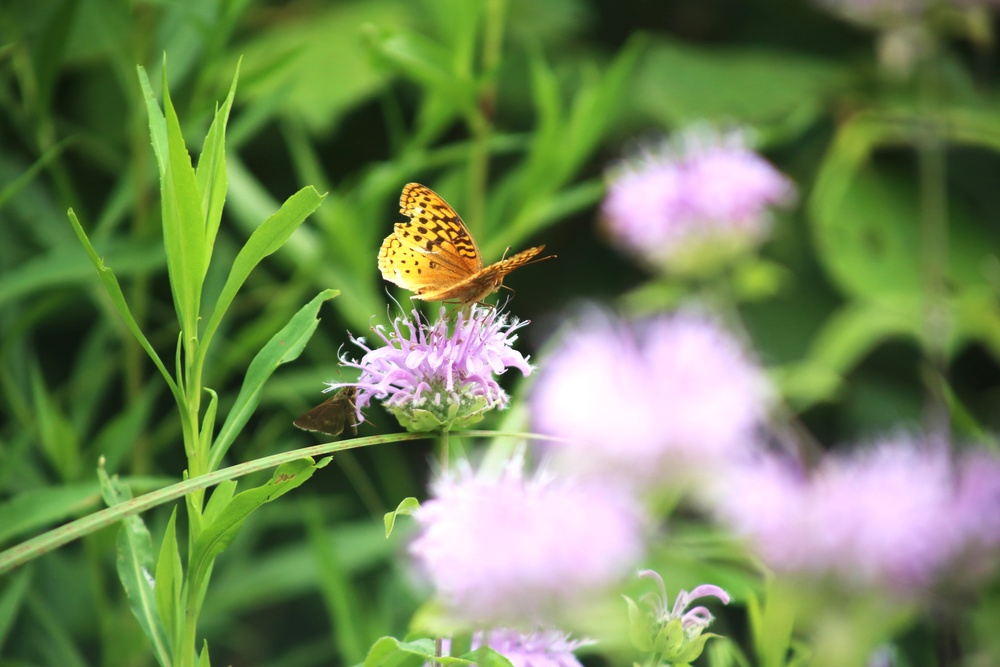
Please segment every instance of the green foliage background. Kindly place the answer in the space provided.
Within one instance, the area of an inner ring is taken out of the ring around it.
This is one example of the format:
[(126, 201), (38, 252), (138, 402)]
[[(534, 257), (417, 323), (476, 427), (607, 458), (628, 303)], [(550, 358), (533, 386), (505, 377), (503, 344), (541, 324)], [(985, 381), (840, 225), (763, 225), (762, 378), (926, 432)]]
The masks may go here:
[[(352, 333), (386, 319), (388, 294), (375, 266), (377, 247), (398, 216), (398, 190), (410, 180), (425, 183), (446, 197), (467, 220), (487, 259), (543, 241), (559, 258), (511, 275), (514, 314), (534, 320), (522, 341), (535, 355), (576, 302), (630, 295), (624, 302), (647, 310), (674, 294), (606, 245), (594, 227), (608, 163), (656, 136), (702, 121), (753, 127), (767, 156), (801, 188), (799, 206), (779, 219), (761, 258), (732, 275), (734, 293), (759, 354), (780, 384), (790, 414), (826, 446), (920, 425), (929, 388), (944, 395), (959, 437), (987, 441), (998, 420), (1000, 198), (996, 197), (1000, 127), (991, 18), (945, 39), (922, 75), (890, 75), (879, 65), (876, 36), (793, 0), (643, 2), (591, 0), (433, 0), (126, 2), (118, 0), (6, 0), (0, 11), (0, 548), (103, 507), (98, 462), (138, 494), (178, 481), (186, 463), (169, 391), (118, 315), (65, 213), (72, 207), (104, 263), (113, 268), (136, 320), (169, 368), (178, 334), (161, 229), (157, 167), (137, 64), (146, 69), (158, 99), (165, 58), (169, 87), (190, 149), (198, 148), (243, 59), (225, 146), (229, 189), (204, 290), (214, 304), (237, 253), (253, 231), (291, 195), (310, 184), (327, 197), (283, 247), (256, 267), (217, 333), (203, 379), (217, 393), (220, 416), (232, 408), (251, 360), (305, 303), (329, 287), (342, 293), (322, 307), (320, 328), (297, 361), (278, 370), (262, 392), (260, 407), (225, 457), (230, 464), (313, 444), (314, 438), (291, 428), (291, 419), (321, 399), (322, 381), (337, 378), (337, 351)], [(386, 541), (381, 516), (405, 497), (423, 495), (430, 447), (400, 442), (346, 453), (281, 502), (261, 506), (215, 566), (199, 627), (219, 665), (357, 664), (379, 636), (401, 636), (421, 594), (394, 556), (407, 537), (402, 529)], [(0, 578), (0, 665), (154, 665), (114, 570), (116, 526), (58, 550)], [(946, 211), (945, 298), (953, 327), (943, 340), (929, 340), (921, 324), (927, 291), (926, 211)], [(153, 535), (163, 535), (172, 514), (163, 507), (143, 516)], [(917, 157), (928, 136), (940, 147), (938, 162)], [(394, 429), (379, 409), (370, 410), (374, 434)], [(931, 378), (943, 366), (949, 368), (944, 385)]]

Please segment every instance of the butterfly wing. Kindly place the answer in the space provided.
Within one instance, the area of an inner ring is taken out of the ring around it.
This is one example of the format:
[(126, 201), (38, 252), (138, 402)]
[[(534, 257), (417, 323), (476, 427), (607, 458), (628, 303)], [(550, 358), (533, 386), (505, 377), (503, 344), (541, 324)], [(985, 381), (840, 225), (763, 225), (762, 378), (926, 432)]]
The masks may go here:
[(357, 388), (353, 386), (345, 386), (336, 392), (332, 397), (298, 417), (292, 424), (297, 427), (304, 430), (323, 433), (330, 436), (338, 436), (349, 426), (353, 433), (357, 432), (357, 419), (356, 404)]
[(390, 234), (383, 242), (378, 255), (378, 266), (384, 279), (419, 295), (436, 291), (445, 286), (452, 285), (462, 281), (468, 277), (465, 273), (458, 272), (453, 266), (442, 263), (436, 255), (416, 250), (410, 246), (403, 244), (395, 234)]
[(429, 301), (458, 301), (463, 304), (478, 302), (498, 288), (507, 274), (530, 261), (542, 251), (544, 246), (529, 249), (484, 268), (479, 250), (467, 227), (452, 207), (442, 198), (427, 187), (417, 183), (409, 183), (403, 189), (400, 199), (400, 210), (410, 221), (395, 224), (393, 233), (385, 238), (379, 252), (378, 265), (384, 279), (415, 293), (413, 298)]
[(402, 244), (422, 254), (433, 255), (439, 264), (439, 271), (445, 271), (464, 278), (479, 272), (483, 267), (479, 249), (465, 224), (455, 210), (441, 197), (427, 187), (417, 183), (410, 183), (405, 186), (400, 196), (400, 212), (408, 217), (410, 221), (395, 224), (394, 234)]
[(415, 298), (430, 301), (437, 301), (456, 300), (464, 304), (481, 302), (484, 298), (499, 288), (502, 284), (503, 280), (510, 272), (530, 262), (544, 250), (544, 245), (530, 248), (491, 265), (458, 283), (434, 291), (429, 290), (418, 294)]

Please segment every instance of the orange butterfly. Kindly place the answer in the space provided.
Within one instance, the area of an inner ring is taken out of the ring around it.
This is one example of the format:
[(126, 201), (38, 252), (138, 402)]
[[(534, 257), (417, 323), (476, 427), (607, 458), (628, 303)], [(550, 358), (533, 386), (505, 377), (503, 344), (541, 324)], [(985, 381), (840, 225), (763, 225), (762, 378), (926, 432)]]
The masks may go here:
[(428, 301), (455, 300), (465, 305), (478, 302), (501, 287), (504, 278), (512, 271), (532, 261), (545, 247), (532, 247), (484, 268), (479, 250), (468, 229), (460, 217), (446, 201), (427, 187), (417, 183), (409, 183), (403, 188), (400, 200), (400, 211), (411, 220), (404, 223), (396, 223), (393, 232), (385, 238), (378, 256), (378, 266), (384, 279), (415, 293), (412, 298)]

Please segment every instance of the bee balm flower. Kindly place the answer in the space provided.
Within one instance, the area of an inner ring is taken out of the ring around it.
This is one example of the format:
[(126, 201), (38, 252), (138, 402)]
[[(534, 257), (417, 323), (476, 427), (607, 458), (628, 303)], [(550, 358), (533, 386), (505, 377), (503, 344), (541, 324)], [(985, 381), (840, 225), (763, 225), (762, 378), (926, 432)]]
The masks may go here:
[(362, 409), (376, 398), (391, 410), (404, 427), (412, 431), (448, 430), (468, 426), (480, 420), (487, 410), (506, 408), (509, 398), (495, 378), (513, 366), (527, 376), (532, 370), (527, 358), (512, 347), (517, 338), (513, 333), (527, 323), (509, 318), (497, 309), (474, 305), (467, 314), (460, 311), (454, 323), (449, 323), (443, 305), (437, 322), (430, 324), (414, 309), (412, 318), (397, 317), (389, 330), (377, 326), (374, 331), (384, 345), (370, 349), (363, 339), (351, 338), (365, 353), (359, 361), (342, 358), (343, 365), (358, 368), (361, 372), (357, 383), (330, 383), (330, 389), (353, 385), (357, 390), (356, 403), (359, 421), (363, 421)]
[(566, 610), (573, 610), (626, 576), (642, 553), (642, 518), (630, 495), (613, 487), (589, 481), (560, 479), (543, 475), (526, 477), (518, 465), (509, 467), (498, 480), (474, 475), (466, 468), (456, 476), (443, 476), (434, 484), (432, 497), (413, 514), (421, 530), (409, 550), (447, 609), (466, 622), (499, 626), (547, 625)]

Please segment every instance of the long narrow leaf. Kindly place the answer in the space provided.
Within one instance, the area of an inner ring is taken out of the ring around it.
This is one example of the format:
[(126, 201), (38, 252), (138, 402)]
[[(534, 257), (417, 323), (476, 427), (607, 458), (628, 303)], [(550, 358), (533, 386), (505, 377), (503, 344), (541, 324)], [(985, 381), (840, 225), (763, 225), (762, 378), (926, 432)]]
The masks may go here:
[(164, 66), (163, 93), (163, 113), (157, 104), (144, 69), (139, 67), (140, 83), (144, 92), (153, 144), (160, 172), (161, 203), (164, 244), (166, 248), (168, 272), (178, 317), (187, 340), (196, 337), (201, 288), (208, 265), (206, 247), (205, 217), (202, 211), (202, 199), (191, 158), (186, 147), (178, 118), (169, 95)]
[(103, 261), (98, 255), (78, 220), (74, 211), (70, 209), (67, 214), (80, 241), (95, 267), (115, 307), (123, 319), (127, 327), (136, 338), (161, 373), (171, 390), (178, 404), (183, 406), (183, 397), (176, 383), (139, 327), (129, 308), (119, 283), (112, 270), (104, 265)]
[(236, 257), (204, 332), (202, 348), (207, 348), (225, 313), (247, 278), (260, 261), (280, 248), (305, 219), (323, 202), (324, 195), (319, 194), (312, 186), (307, 186), (287, 199), (278, 211), (272, 215), (254, 231)]
[(269, 481), (262, 486), (247, 490), (235, 495), (210, 523), (206, 525), (195, 541), (189, 565), (189, 579), (193, 586), (207, 579), (206, 575), (217, 556), (229, 546), (238, 534), (243, 524), (250, 514), (262, 505), (275, 499), (296, 488), (308, 480), (317, 469), (325, 466), (331, 460), (328, 458), (316, 463), (311, 459), (301, 459), (284, 464), (277, 468)]
[[(157, 660), (162, 667), (169, 667), (172, 663), (167, 635), (159, 616), (153, 575), (155, 568), (151, 535), (140, 516), (131, 516), (123, 519), (117, 540), (117, 568), (120, 579), (127, 596), (133, 613), (150, 642)], [(130, 492), (118, 479), (109, 477), (102, 466), (97, 471), (105, 500), (110, 507), (132, 499)]]
[(205, 139), (196, 170), (197, 180), (203, 199), (202, 204), (205, 217), (205, 236), (207, 255), (204, 261), (209, 262), (219, 225), (228, 187), (225, 156), (225, 138), (227, 123), (234, 99), (239, 73), (240, 63), (238, 63), (228, 96), (221, 107), (217, 111)]
[(183, 607), (181, 598), (183, 579), (183, 571), (176, 534), (176, 519), (177, 511), (175, 506), (166, 528), (157, 560), (155, 577), (156, 583), (155, 593), (157, 610), (171, 646), (178, 645), (180, 631), (183, 621), (181, 613)]
[(2, 652), (4, 641), (17, 619), (22, 606), (26, 598), (26, 594), (34, 571), (27, 569), (10, 578), (4, 582), (4, 587), (0, 593), (0, 652)]
[(231, 444), (247, 422), (259, 402), (264, 383), (278, 366), (298, 358), (305, 345), (311, 337), (319, 323), (317, 316), (319, 309), (323, 302), (338, 295), (339, 290), (324, 290), (296, 313), (285, 327), (275, 334), (256, 356), (249, 366), (241, 390), (220, 431), (212, 448), (209, 459), (209, 470), (217, 468)]

